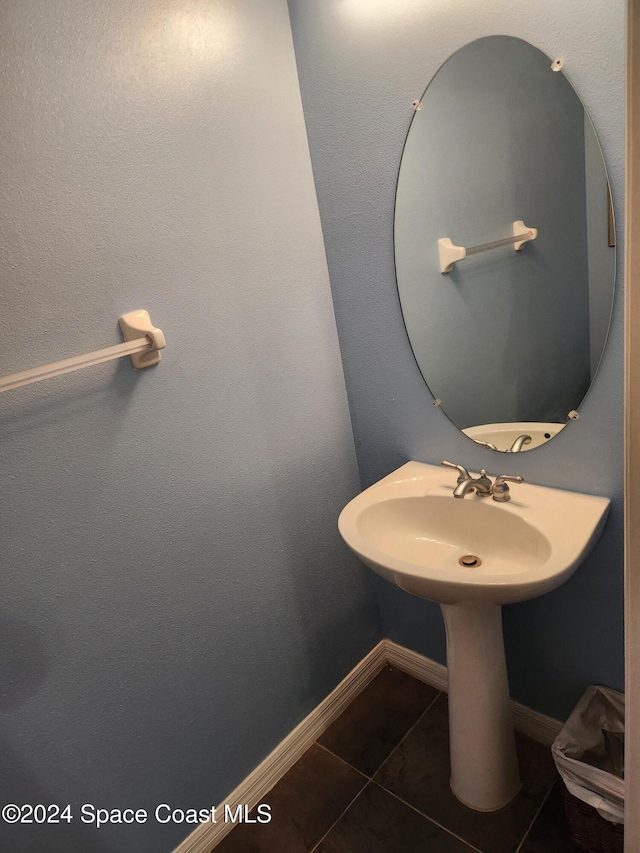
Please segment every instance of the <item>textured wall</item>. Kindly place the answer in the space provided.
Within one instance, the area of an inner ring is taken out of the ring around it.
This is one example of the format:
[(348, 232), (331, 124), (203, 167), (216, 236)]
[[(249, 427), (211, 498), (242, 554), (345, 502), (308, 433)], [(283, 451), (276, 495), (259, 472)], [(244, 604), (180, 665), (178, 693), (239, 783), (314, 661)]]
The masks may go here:
[[(597, 682), (623, 687), (622, 421), (623, 387), (623, 294), (617, 293), (611, 334), (599, 372), (581, 410), (581, 416), (545, 447), (497, 461), (459, 433), (435, 407), (414, 361), (403, 325), (394, 279), (392, 231), (395, 184), (403, 143), (412, 115), (412, 103), (448, 56), (466, 43), (485, 35), (504, 34), (526, 39), (552, 57), (564, 57), (566, 74), (590, 111), (609, 169), (618, 221), (618, 251), (622, 257), (624, 125), (624, 3), (620, 0), (604, 5), (596, 0), (541, 0), (533, 7), (496, 0), (480, 4), (471, 0), (399, 0), (392, 4), (379, 0), (289, 0), (296, 52), (362, 481), (365, 487), (409, 459), (435, 463), (446, 457), (476, 469), (489, 463), (492, 473), (522, 473), (529, 481), (612, 497), (612, 512), (600, 544), (571, 580), (554, 593), (504, 610), (512, 694), (526, 704), (560, 717), (568, 712), (588, 683)], [(376, 578), (385, 635), (444, 661), (444, 636), (438, 607), (408, 596)]]
[[(337, 513), (358, 488), (357, 471), (285, 0), (216, 1), (125, 0), (7, 0), (0, 11), (3, 115), (0, 144), (3, 201), (0, 216), (0, 361), (2, 374), (119, 342), (118, 314), (145, 306), (169, 340), (160, 367), (134, 374), (127, 359), (2, 395), (0, 402), (0, 518), (2, 590), (0, 605), (0, 732), (2, 801), (147, 808), (163, 803), (203, 808), (223, 798), (375, 643), (381, 634), (368, 571), (347, 552), (336, 531)], [(13, 829), (0, 822), (0, 846), (5, 851), (169, 852), (194, 827), (173, 825), (91, 829), (76, 818), (70, 826)]]

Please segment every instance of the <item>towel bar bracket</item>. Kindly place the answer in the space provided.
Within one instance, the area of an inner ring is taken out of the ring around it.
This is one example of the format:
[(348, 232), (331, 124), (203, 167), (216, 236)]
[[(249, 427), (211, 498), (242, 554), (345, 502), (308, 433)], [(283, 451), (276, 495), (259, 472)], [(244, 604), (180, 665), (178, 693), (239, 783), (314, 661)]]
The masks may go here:
[(152, 342), (152, 347), (147, 351), (135, 353), (130, 356), (134, 369), (141, 369), (155, 365), (162, 359), (159, 350), (167, 346), (163, 332), (152, 325), (149, 314), (146, 310), (142, 309), (124, 314), (119, 319), (119, 324), (125, 341), (136, 340), (148, 336)]

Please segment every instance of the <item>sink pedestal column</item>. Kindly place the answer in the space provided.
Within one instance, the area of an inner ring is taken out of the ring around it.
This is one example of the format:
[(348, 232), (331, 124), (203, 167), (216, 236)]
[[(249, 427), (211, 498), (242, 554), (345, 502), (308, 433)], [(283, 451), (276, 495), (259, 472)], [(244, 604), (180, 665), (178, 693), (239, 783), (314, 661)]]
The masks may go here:
[(491, 603), (457, 605), (441, 604), (446, 629), (451, 772), (450, 782), (453, 793), (463, 804), (480, 811), (494, 811), (506, 805), (518, 792), (521, 787), (510, 706), (500, 606)]

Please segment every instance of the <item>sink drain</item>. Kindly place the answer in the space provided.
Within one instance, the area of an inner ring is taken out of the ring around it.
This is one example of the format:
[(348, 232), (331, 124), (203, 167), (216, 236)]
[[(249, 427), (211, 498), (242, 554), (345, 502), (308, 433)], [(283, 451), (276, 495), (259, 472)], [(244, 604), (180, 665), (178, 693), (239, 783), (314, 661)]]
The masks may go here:
[(459, 564), (465, 567), (476, 567), (481, 565), (482, 561), (478, 556), (474, 555), (465, 555), (458, 560)]

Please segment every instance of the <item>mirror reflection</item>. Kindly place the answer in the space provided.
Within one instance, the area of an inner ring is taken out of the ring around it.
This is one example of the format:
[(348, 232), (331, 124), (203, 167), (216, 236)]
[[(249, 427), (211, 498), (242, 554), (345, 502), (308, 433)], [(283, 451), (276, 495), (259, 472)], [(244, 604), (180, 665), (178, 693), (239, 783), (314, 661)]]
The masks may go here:
[(405, 324), (418, 365), (432, 393), (449, 419), (472, 439), (493, 449), (525, 452), (547, 442), (574, 417), (593, 380), (604, 349), (611, 315), (615, 272), (615, 251), (609, 188), (601, 151), (591, 120), (560, 66), (532, 45), (513, 37), (493, 36), (469, 44), (453, 55), (434, 77), (417, 107), (403, 151), (396, 198), (395, 239), (397, 281)]

